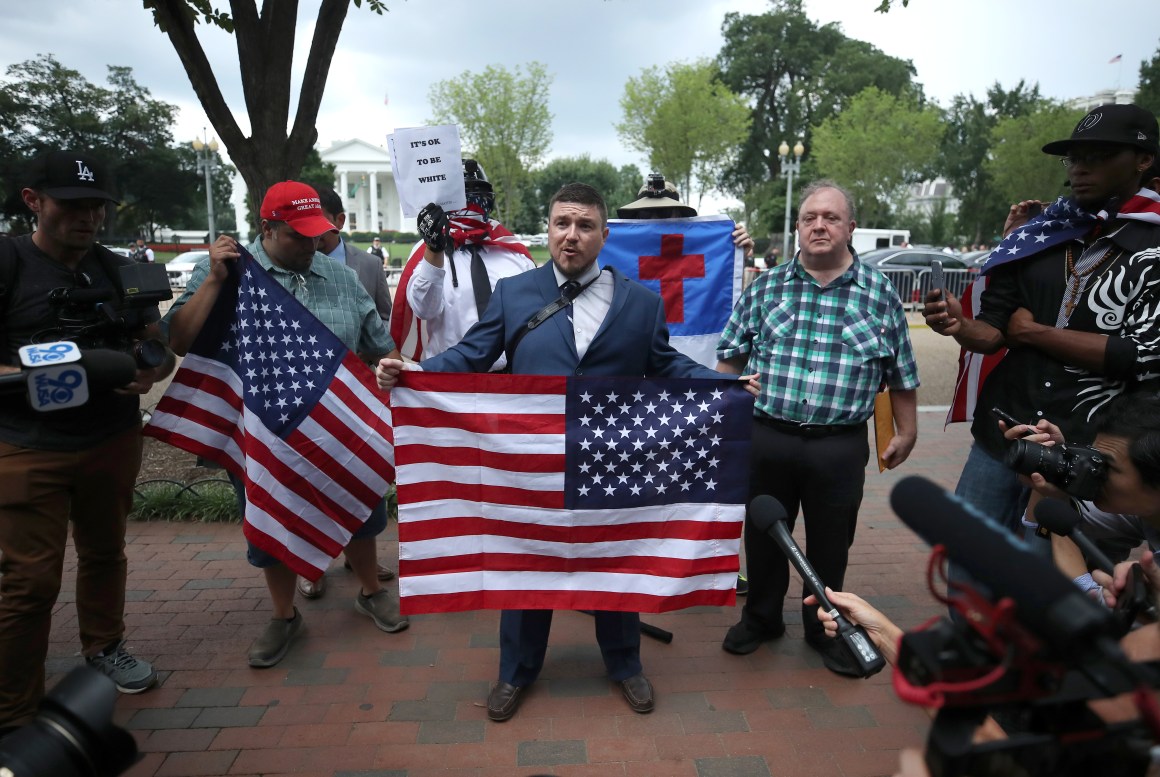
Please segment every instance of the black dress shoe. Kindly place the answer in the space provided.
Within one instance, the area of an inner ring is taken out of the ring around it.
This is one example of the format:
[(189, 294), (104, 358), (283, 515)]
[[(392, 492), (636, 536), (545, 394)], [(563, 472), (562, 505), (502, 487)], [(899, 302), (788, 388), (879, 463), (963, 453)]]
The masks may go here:
[(816, 636), (808, 635), (805, 640), (807, 644), (821, 655), (824, 666), (831, 671), (842, 676), (853, 677), (863, 677), (859, 667), (846, 645), (840, 639), (823, 636)]
[(653, 689), (648, 679), (642, 674), (638, 674), (625, 680), (620, 683), (623, 695), (633, 711), (642, 714), (650, 713), (655, 706)]
[(488, 717), (493, 721), (500, 722), (508, 720), (514, 715), (518, 708), (524, 688), (500, 681), (490, 692), (487, 699)]
[(785, 632), (784, 622), (771, 629), (758, 629), (753, 627), (743, 619), (730, 628), (722, 644), (722, 648), (727, 652), (739, 655), (746, 655), (755, 651), (765, 642), (782, 637)]

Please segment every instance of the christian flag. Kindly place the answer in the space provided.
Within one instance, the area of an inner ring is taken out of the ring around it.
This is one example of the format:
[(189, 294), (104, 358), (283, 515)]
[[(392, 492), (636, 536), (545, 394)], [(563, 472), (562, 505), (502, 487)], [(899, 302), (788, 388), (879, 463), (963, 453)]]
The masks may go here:
[(671, 343), (676, 349), (707, 366), (716, 366), (716, 345), (742, 289), (744, 267), (742, 250), (734, 246), (732, 238), (734, 222), (726, 216), (702, 216), (693, 218), (634, 220), (609, 219), (609, 236), (598, 258), (602, 266), (614, 265), (627, 276), (658, 292), (664, 302)]
[(231, 274), (205, 324), (145, 428), (144, 433), (218, 463), (244, 482), (247, 501), (243, 529), (247, 539), (307, 578), (317, 580), (381, 500), (393, 478), (390, 412), (376, 386), (372, 371), (243, 249), (240, 260), (230, 264)]
[(657, 613), (697, 605), (729, 606), (734, 603), (739, 543), (747, 493), (748, 455), (753, 400), (738, 381), (618, 378), (612, 379), (494, 374), (470, 375), (405, 372), (392, 392), (399, 506), (400, 582), (404, 614), (488, 609), (594, 609)]

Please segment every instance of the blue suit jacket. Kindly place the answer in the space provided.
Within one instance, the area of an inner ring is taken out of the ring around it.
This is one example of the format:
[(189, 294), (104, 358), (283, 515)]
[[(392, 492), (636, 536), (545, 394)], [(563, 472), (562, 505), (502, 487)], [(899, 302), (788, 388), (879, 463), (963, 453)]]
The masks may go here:
[[(561, 310), (524, 337), (511, 360), (513, 374), (535, 374), (646, 377), (683, 377), (720, 378), (724, 375), (705, 367), (674, 349), (670, 344), (661, 296), (628, 278), (614, 268), (604, 268), (613, 275), (614, 291), (610, 309), (582, 359), (577, 354), (568, 308)], [(560, 296), (551, 261), (536, 269), (499, 281), (482, 319), (454, 347), (421, 363), (424, 370), (444, 372), (486, 372), (516, 334), (537, 312)]]

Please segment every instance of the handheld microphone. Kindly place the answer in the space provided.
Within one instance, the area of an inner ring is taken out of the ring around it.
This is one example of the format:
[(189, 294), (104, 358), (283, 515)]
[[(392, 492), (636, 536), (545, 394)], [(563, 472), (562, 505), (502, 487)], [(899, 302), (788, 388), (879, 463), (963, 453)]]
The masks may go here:
[(1044, 499), (1034, 507), (1034, 518), (1040, 525), (1053, 534), (1069, 538), (1075, 543), (1085, 557), (1099, 569), (1111, 576), (1114, 572), (1114, 565), (1102, 550), (1078, 528), (1080, 517), (1078, 513), (1063, 501), (1055, 499)]
[(825, 594), (825, 584), (817, 575), (788, 530), (786, 509), (778, 500), (771, 496), (763, 494), (755, 497), (749, 505), (747, 519), (754, 528), (770, 536), (799, 572), (808, 590), (835, 621), (838, 628), (837, 638), (843, 642), (857, 663), (861, 677), (869, 677), (884, 668), (886, 662), (871, 641), (864, 627), (853, 624), (842, 615)]
[(923, 477), (909, 476), (896, 485), (890, 496), (891, 505), (902, 521), (930, 545), (943, 545), (949, 557), (1000, 597), (1009, 597), (1016, 605), (1018, 619), (1040, 638), (1049, 650), (1059, 655), (1081, 659), (1093, 653), (1126, 661), (1114, 640), (1115, 628), (1110, 612), (1093, 601), (1068, 580), (1046, 559), (1034, 555), (1023, 546), (1020, 540), (991, 519)]
[(80, 406), (87, 402), (91, 394), (110, 390), (129, 384), (136, 375), (136, 363), (132, 356), (118, 351), (102, 349), (81, 350), (75, 343), (64, 341), (24, 346), (19, 349), (22, 372), (0, 376), (0, 393), (16, 392), (25, 393), (32, 408), (41, 412), (46, 412)]

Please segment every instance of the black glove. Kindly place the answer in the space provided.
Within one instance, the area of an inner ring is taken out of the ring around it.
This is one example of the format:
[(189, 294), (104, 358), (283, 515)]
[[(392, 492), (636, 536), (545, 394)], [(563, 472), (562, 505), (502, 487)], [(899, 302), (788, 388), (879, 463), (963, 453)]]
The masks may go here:
[(430, 203), (419, 211), (417, 219), (417, 229), (427, 247), (434, 251), (443, 252), (446, 248), (449, 241), (450, 231), (450, 224), (445, 212), (438, 204)]

